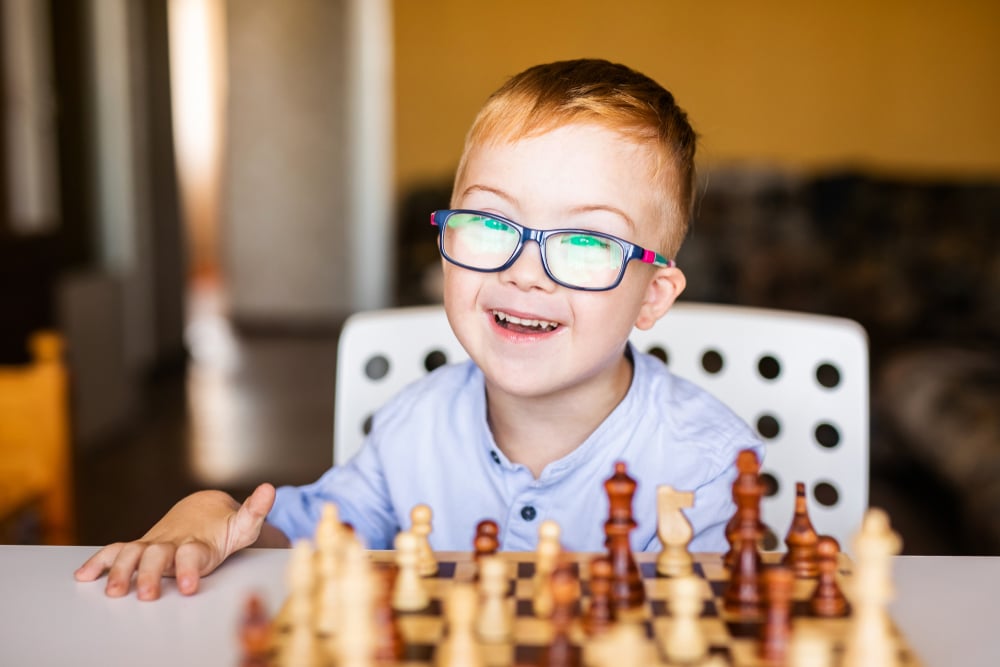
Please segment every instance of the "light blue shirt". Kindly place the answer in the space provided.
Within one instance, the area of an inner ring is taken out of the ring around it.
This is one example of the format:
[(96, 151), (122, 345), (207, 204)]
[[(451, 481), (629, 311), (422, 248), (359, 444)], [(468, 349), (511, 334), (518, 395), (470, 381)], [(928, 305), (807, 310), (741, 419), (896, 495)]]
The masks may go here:
[(577, 449), (547, 466), (536, 480), (526, 466), (510, 462), (498, 448), (487, 423), (484, 376), (472, 361), (442, 367), (404, 389), (375, 414), (370, 434), (357, 454), (345, 464), (328, 470), (316, 483), (300, 487), (280, 487), (268, 520), (292, 540), (312, 537), (325, 501), (337, 503), (342, 521), (349, 522), (370, 549), (391, 548), (396, 532), (410, 525), (409, 511), (418, 503), (428, 504), (434, 513), (430, 545), (436, 550), (471, 551), (477, 522), (488, 517), (499, 523), (501, 550), (535, 550), (540, 521), (553, 518), (561, 527), (562, 545), (570, 551), (604, 551), (608, 501), (603, 482), (613, 474), (615, 461), (623, 461), (638, 484), (632, 507), (638, 526), (630, 535), (633, 550), (656, 550), (661, 547), (656, 534), (656, 486), (663, 484), (695, 492), (694, 506), (684, 511), (695, 531), (690, 551), (726, 551), (724, 527), (736, 509), (731, 495), (738, 451), (753, 447), (762, 458), (764, 447), (748, 426), (722, 403), (694, 384), (671, 374), (662, 362), (629, 346), (635, 363), (631, 385), (624, 399)]

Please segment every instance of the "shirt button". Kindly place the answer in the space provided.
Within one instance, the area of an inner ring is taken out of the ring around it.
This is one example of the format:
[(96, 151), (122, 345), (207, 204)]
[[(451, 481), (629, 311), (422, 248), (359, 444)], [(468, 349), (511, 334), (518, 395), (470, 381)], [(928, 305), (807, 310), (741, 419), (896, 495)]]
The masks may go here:
[(536, 518), (537, 514), (536, 510), (532, 505), (528, 505), (523, 507), (520, 513), (522, 518), (526, 521), (532, 521)]
[(500, 464), (501, 462), (500, 458), (498, 454), (495, 450), (490, 450), (490, 454), (495, 463)]

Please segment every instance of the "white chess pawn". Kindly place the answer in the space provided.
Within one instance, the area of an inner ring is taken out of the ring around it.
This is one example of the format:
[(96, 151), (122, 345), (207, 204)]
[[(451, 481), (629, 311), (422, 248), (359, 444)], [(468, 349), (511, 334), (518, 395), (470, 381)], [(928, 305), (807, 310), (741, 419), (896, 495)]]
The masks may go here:
[(339, 616), (338, 589), (341, 555), (341, 527), (337, 506), (328, 502), (323, 508), (322, 517), (317, 527), (315, 537), (317, 549), (316, 554), (318, 577), (318, 589), (316, 593), (316, 631), (324, 637), (331, 637), (336, 634)]
[(663, 640), (663, 650), (670, 662), (687, 664), (701, 661), (708, 653), (708, 644), (698, 620), (703, 608), (702, 583), (700, 579), (693, 575), (674, 578), (670, 583), (670, 594), (668, 603), (671, 621)]
[(427, 607), (430, 600), (418, 571), (419, 551), (419, 537), (408, 531), (402, 531), (395, 537), (396, 560), (398, 571), (392, 597), (392, 607), (399, 611), (417, 611)]
[(444, 612), (447, 627), (445, 639), (439, 643), (435, 656), (435, 667), (483, 667), (483, 659), (474, 632), (476, 619), (477, 593), (473, 584), (455, 582), (452, 587), (445, 601)]
[(418, 537), (418, 571), (420, 575), (425, 577), (432, 576), (438, 571), (438, 564), (428, 539), (432, 529), (432, 510), (427, 504), (418, 504), (412, 508), (410, 515), (411, 519), (411, 531)]
[(482, 556), (479, 566), (479, 582), (480, 604), (476, 627), (479, 637), (485, 642), (503, 642), (510, 638), (512, 630), (512, 620), (507, 598), (509, 583), (507, 562), (498, 556)]
[(557, 564), (562, 548), (560, 544), (561, 530), (557, 522), (550, 520), (544, 520), (539, 527), (539, 539), (536, 553), (535, 572), (533, 579), (533, 612), (540, 618), (548, 618), (552, 613), (554, 604), (549, 583), (552, 574)]

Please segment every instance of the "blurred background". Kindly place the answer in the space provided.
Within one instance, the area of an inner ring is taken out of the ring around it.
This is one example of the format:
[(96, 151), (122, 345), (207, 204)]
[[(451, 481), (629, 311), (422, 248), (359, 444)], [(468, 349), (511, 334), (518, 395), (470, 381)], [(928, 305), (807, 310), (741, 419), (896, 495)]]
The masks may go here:
[(665, 84), (687, 110), (699, 135), (699, 197), (692, 232), (678, 259), (689, 279), (685, 298), (850, 316), (866, 327), (871, 342), (871, 503), (888, 508), (910, 554), (1000, 554), (1000, 5), (986, 0), (836, 3), (550, 0), (471, 3), (449, 0), (0, 0), (0, 66), (3, 72), (0, 143), (0, 542), (99, 544), (138, 537), (182, 495), (209, 486), (243, 497), (260, 481), (299, 484), (315, 480), (331, 463), (336, 337), (344, 318), (357, 310), (436, 301), (439, 267), (427, 213), (446, 206), (465, 131), (486, 96), (512, 74), (542, 61), (598, 56), (627, 64)]

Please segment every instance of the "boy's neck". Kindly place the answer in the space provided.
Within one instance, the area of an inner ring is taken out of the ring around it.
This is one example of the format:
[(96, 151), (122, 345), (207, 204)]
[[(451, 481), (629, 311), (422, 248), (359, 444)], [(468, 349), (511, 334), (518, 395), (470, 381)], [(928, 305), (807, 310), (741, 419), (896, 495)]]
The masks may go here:
[(487, 389), (487, 408), (489, 424), (496, 443), (510, 461), (526, 465), (537, 479), (547, 465), (566, 456), (582, 444), (610, 414), (625, 397), (632, 382), (633, 366), (629, 356), (624, 354), (622, 360), (607, 372), (587, 383), (549, 396), (525, 398)]

